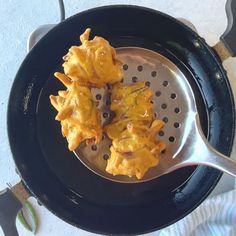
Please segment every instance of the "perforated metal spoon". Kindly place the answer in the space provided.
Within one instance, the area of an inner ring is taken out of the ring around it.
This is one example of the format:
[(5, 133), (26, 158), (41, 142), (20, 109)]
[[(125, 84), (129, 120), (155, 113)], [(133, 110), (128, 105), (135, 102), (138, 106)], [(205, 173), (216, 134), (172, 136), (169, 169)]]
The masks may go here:
[[(185, 76), (175, 64), (165, 57), (158, 53), (146, 49), (140, 48), (127, 47), (117, 49), (118, 57), (125, 63), (123, 67), (124, 71), (124, 78), (123, 83), (130, 84), (140, 80), (145, 82), (153, 91), (154, 95), (152, 100), (155, 113), (157, 117), (165, 122), (165, 126), (159, 133), (158, 138), (164, 140), (167, 145), (165, 153), (161, 155), (160, 164), (148, 171), (142, 180), (125, 176), (115, 176), (111, 175), (105, 171), (108, 157), (109, 159), (111, 141), (105, 136), (99, 145), (82, 145), (74, 152), (77, 156), (90, 170), (103, 177), (116, 182), (133, 183), (147, 181), (185, 166), (201, 164), (211, 166), (234, 176), (236, 176), (236, 162), (221, 154), (211, 147), (202, 132), (196, 106), (194, 94), (188, 81)], [(109, 109), (110, 103), (110, 88), (101, 90), (95, 89), (93, 91), (94, 96), (99, 103), (99, 107), (102, 113), (102, 121), (104, 125), (112, 120), (112, 114)]]

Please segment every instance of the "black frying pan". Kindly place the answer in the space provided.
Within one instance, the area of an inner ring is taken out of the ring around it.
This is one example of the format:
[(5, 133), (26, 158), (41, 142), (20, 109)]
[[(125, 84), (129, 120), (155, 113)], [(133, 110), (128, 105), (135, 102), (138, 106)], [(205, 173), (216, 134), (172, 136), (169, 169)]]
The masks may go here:
[(72, 17), (61, 23), (48, 33), (33, 49), (27, 56), (20, 68), (13, 84), (9, 100), (8, 113), (8, 131), (10, 144), (14, 160), (22, 182), (10, 189), (6, 189), (0, 196), (0, 223), (6, 235), (17, 235), (13, 219), (27, 197), (31, 194), (42, 204), (59, 217), (69, 223), (83, 229), (94, 232), (108, 234), (138, 234), (163, 228), (177, 221), (192, 211), (205, 199), (215, 186), (223, 173), (208, 167), (187, 167), (145, 183), (135, 184), (128, 184), (115, 183), (98, 176), (85, 167), (72, 153), (68, 151), (66, 141), (61, 137), (59, 123), (54, 121), (55, 112), (49, 103), (48, 94), (54, 94), (63, 87), (53, 77), (53, 73), (61, 68), (62, 58), (66, 53), (71, 45), (78, 44), (78, 37), (87, 27), (91, 27), (93, 35), (103, 36), (115, 47), (132, 46), (146, 48), (160, 53), (175, 63), (188, 79), (194, 91), (203, 129), (211, 145), (224, 154), (229, 155), (232, 148), (234, 133), (234, 105), (232, 92), (220, 58), (228, 57), (226, 47), (232, 56), (235, 56), (236, 46), (232, 36), (236, 34), (231, 10), (236, 11), (236, 2), (228, 1), (228, 10), (229, 26), (216, 48), (221, 49), (218, 56), (213, 48), (209, 47), (201, 37), (177, 20), (160, 12), (145, 8), (133, 6), (113, 6), (97, 8), (83, 12)]

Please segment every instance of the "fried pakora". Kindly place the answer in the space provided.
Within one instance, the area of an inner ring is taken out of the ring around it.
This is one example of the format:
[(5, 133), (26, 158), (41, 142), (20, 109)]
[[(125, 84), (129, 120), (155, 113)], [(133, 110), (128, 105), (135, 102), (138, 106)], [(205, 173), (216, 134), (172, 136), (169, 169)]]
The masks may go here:
[(150, 100), (152, 96), (152, 91), (146, 86), (144, 82), (138, 82), (131, 85), (123, 85), (120, 83), (114, 85), (112, 90), (111, 99), (111, 103), (110, 110), (114, 111), (116, 115), (110, 124), (105, 127), (105, 131), (109, 137), (109, 138), (113, 139), (117, 137), (127, 128), (127, 124), (131, 123), (138, 126), (143, 125), (150, 126), (154, 118), (154, 114)]
[(59, 112), (55, 118), (55, 119), (61, 122), (61, 127), (62, 135), (67, 138), (69, 150), (74, 151), (79, 145), (84, 140), (93, 142), (98, 143), (102, 137), (102, 133), (100, 112), (96, 105), (95, 101), (94, 101), (90, 90), (88, 87), (80, 85), (79, 82), (71, 82), (70, 78), (63, 74), (58, 72), (54, 74), (67, 88), (67, 90), (58, 91), (58, 96), (51, 95), (50, 98), (51, 103), (55, 108)]
[(165, 142), (156, 140), (156, 133), (163, 127), (164, 123), (160, 120), (154, 120), (150, 128), (143, 126), (133, 126), (132, 124), (128, 124), (126, 130), (121, 133), (121, 135), (113, 140), (111, 148), (111, 156), (108, 160), (106, 168), (107, 172), (114, 175), (126, 175), (130, 177), (135, 176), (139, 179), (141, 179), (148, 169), (155, 166), (159, 163), (159, 155), (161, 151), (165, 149)]
[(80, 37), (81, 45), (79, 46), (72, 46), (69, 51), (64, 57), (64, 62), (63, 64), (64, 72), (70, 79), (74, 81), (78, 81), (82, 84), (86, 85), (90, 87), (94, 87), (99, 88), (104, 87), (106, 83), (113, 84), (121, 80), (123, 76), (123, 71), (121, 67), (122, 64), (123, 63), (116, 58), (116, 52), (114, 48), (110, 45), (108, 41), (101, 37), (96, 36), (91, 40), (89, 40), (91, 29), (88, 28)]

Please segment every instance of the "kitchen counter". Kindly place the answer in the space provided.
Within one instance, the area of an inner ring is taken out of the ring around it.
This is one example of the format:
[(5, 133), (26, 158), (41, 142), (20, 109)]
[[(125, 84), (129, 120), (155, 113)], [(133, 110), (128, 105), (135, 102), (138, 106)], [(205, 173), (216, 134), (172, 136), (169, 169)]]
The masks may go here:
[[(7, 103), (10, 90), (15, 75), (22, 61), (27, 53), (26, 49), (27, 39), (31, 32), (41, 25), (48, 24), (55, 24), (59, 22), (59, 8), (57, 0), (38, 0), (34, 1), (20, 0), (7, 0), (9, 1), (0, 0), (0, 48), (1, 52), (0, 75), (0, 86), (1, 90), (0, 95), (0, 158), (0, 190), (6, 188), (6, 183), (13, 185), (19, 182), (20, 178), (16, 173), (9, 146), (7, 136), (6, 121)], [(112, 1), (106, 0), (87, 1), (65, 0), (66, 16), (67, 17), (87, 9), (98, 6), (114, 4), (136, 4), (156, 9), (176, 17), (184, 18), (192, 22), (201, 36), (205, 38), (210, 45), (214, 45), (218, 41), (220, 36), (224, 31), (226, 27), (225, 0), (205, 0), (204, 2), (199, 0), (181, 0), (177, 1), (173, 0), (141, 0), (137, 1), (133, 0), (116, 0)], [(38, 212), (40, 223), (39, 229), (37, 235), (54, 235), (61, 236), (68, 235), (72, 236), (79, 235), (94, 235), (78, 229), (64, 222), (55, 216), (42, 206), (39, 206), (33, 197), (30, 200)], [(231, 58), (224, 62), (224, 66), (227, 71), (234, 94), (236, 93), (236, 59)], [(212, 194), (213, 195), (227, 191), (234, 188), (234, 179), (224, 174), (223, 177)], [(28, 236), (32, 234), (27, 231), (17, 222), (17, 227), (20, 235)], [(236, 145), (234, 145), (232, 157), (236, 157)], [(0, 228), (0, 235), (4, 235), (3, 234)]]

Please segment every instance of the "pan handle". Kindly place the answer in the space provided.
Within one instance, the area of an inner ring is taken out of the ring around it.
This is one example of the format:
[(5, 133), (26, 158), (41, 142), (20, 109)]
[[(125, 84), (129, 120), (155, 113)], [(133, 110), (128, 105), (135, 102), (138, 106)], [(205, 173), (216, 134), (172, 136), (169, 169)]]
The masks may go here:
[(19, 210), (23, 207), (23, 203), (26, 201), (29, 196), (29, 195), (22, 183), (22, 181), (14, 186), (10, 189), (8, 188), (0, 192), (0, 226), (1, 226), (5, 236), (18, 236), (18, 234), (15, 223), (17, 214)]
[(226, 8), (226, 13), (228, 21), (228, 24), (226, 29), (222, 36), (220, 38), (226, 48), (232, 57), (235, 57), (236, 55), (236, 39), (235, 41), (236, 35), (236, 1), (234, 0), (227, 0), (225, 10)]

